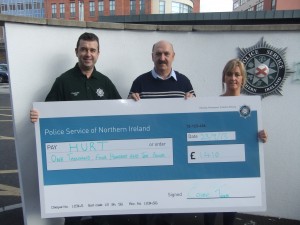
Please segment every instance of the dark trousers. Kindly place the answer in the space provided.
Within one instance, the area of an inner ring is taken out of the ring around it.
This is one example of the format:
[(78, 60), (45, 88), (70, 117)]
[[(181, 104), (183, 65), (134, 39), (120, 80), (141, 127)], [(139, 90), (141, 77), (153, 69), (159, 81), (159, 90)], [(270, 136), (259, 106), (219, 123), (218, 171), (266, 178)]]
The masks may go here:
[(173, 214), (143, 214), (139, 215), (139, 220), (138, 224), (141, 225), (172, 225), (173, 223)]
[[(233, 225), (235, 220), (236, 212), (224, 212), (226, 213), (222, 213), (223, 219), (223, 225)], [(217, 217), (217, 213), (204, 213), (204, 225), (215, 225), (216, 217)]]
[[(109, 220), (110, 220), (112, 216), (93, 216), (89, 223), (89, 224), (98, 225), (109, 224)], [(87, 223), (82, 223), (82, 218), (81, 216), (79, 217), (67, 217), (66, 216), (64, 225), (78, 225), (85, 224)]]
[(83, 217), (67, 217), (66, 216), (64, 225), (81, 225), (81, 218)]

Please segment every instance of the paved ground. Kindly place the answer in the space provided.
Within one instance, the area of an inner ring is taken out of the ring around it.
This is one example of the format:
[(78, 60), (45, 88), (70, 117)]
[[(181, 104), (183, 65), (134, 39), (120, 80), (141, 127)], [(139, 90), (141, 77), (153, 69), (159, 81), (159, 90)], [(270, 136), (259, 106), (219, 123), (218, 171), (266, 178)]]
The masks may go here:
[[(0, 103), (1, 101), (0, 110), (0, 225), (24, 225), (23, 215), (19, 187), (18, 173), (14, 145), (14, 141), (12, 125), (12, 118), (9, 94), (9, 88), (7, 84), (0, 84)], [(237, 214), (235, 225), (300, 225), (300, 221), (291, 220), (243, 214)], [(201, 214), (194, 215), (188, 214), (175, 215), (174, 225), (203, 225), (203, 219)], [(121, 221), (112, 220), (109, 225), (138, 225), (136, 216), (126, 216)], [(86, 218), (82, 223), (82, 225), (94, 225), (91, 220)], [(219, 213), (216, 225), (221, 224), (221, 215)]]
[[(0, 83), (0, 225), (8, 224), (22, 224), (23, 219), (21, 211), (21, 204), (20, 189), (17, 166), (16, 155), (14, 143), (13, 126), (12, 113), (10, 101), (9, 89), (9, 85), (7, 84)], [(10, 214), (19, 211), (13, 215), (8, 217), (6, 211)], [(10, 217), (15, 222), (10, 223)], [(11, 210), (13, 209), (17, 209), (17, 211)]]
[[(256, 216), (244, 214), (238, 214), (235, 221), (235, 225), (300, 225), (300, 221), (290, 220), (277, 218)], [(22, 211), (21, 207), (17, 209), (9, 210), (4, 212), (0, 212), (0, 225), (24, 225)], [(202, 217), (201, 214), (194, 216), (187, 214), (177, 216), (174, 225), (203, 225)], [(113, 221), (108, 225), (137, 225), (136, 219), (132, 217), (128, 217), (130, 218), (122, 220), (122, 223)], [(82, 221), (82, 225), (94, 225), (89, 219)], [(221, 224), (221, 215), (218, 215), (217, 221), (216, 225)]]

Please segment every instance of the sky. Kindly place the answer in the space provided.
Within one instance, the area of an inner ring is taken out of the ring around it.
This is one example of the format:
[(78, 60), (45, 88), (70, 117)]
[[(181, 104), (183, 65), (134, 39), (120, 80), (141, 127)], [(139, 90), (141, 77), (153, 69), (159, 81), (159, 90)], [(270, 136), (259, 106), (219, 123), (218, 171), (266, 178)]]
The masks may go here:
[(200, 12), (225, 12), (232, 11), (233, 3), (233, 1), (231, 0), (200, 0)]

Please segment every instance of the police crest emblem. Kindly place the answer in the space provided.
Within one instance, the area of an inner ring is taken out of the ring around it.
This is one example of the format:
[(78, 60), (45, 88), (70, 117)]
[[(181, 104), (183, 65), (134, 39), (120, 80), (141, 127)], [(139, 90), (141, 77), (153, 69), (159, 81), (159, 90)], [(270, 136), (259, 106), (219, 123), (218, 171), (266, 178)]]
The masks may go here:
[(282, 49), (274, 47), (268, 44), (262, 39), (255, 45), (251, 47), (247, 48), (239, 48), (239, 57), (245, 65), (246, 72), (247, 76), (247, 80), (242, 92), (246, 94), (253, 95), (260, 95), (263, 97), (273, 94), (282, 95), (282, 86), (287, 77), (291, 72), (288, 68), (285, 58), (286, 48)]

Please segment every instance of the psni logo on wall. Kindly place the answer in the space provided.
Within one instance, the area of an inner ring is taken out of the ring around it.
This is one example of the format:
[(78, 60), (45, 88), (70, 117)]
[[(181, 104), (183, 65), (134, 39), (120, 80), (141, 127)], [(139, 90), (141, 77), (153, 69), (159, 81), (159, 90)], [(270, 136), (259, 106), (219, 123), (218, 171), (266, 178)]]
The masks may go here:
[(247, 80), (243, 92), (244, 93), (252, 95), (260, 95), (263, 97), (274, 94), (282, 95), (282, 86), (287, 77), (290, 72), (288, 68), (285, 60), (285, 56), (286, 48), (282, 49), (276, 48), (268, 44), (262, 39), (255, 45), (251, 47), (247, 48), (239, 48), (239, 57), (245, 65), (247, 76)]

